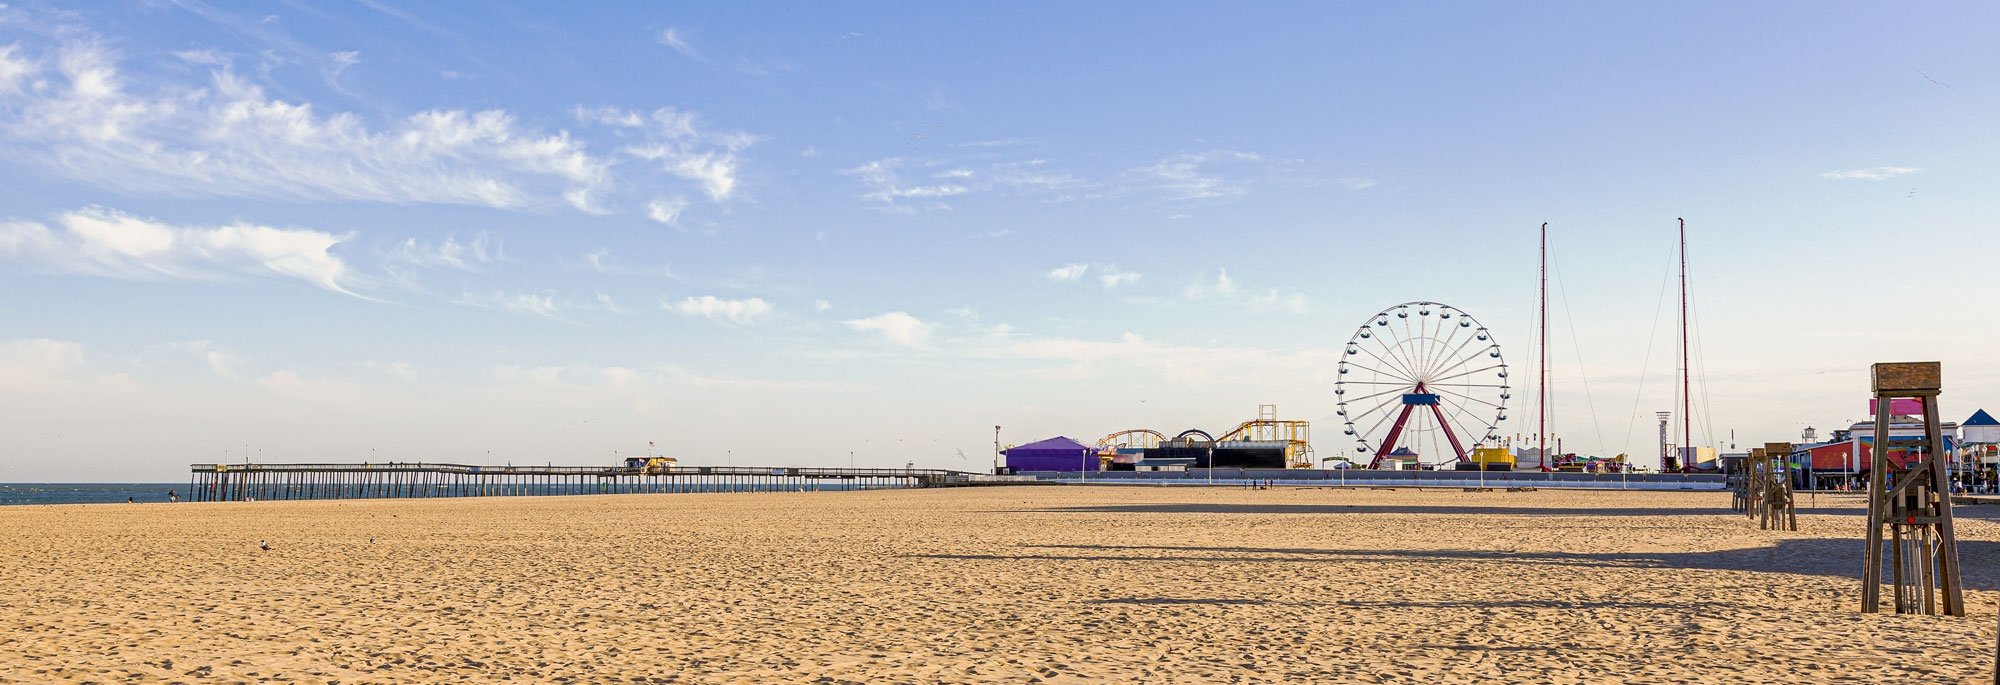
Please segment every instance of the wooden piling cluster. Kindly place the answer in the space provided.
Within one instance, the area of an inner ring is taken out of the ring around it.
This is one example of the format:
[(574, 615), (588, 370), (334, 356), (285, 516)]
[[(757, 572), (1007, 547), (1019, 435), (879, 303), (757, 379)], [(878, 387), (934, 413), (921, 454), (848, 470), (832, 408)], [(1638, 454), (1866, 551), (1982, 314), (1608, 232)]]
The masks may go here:
[(1766, 443), (1765, 447), (1753, 449), (1746, 463), (1745, 476), (1746, 514), (1759, 521), (1760, 529), (1798, 530), (1794, 498), (1790, 482), (1790, 469), (1784, 467), (1788, 460), (1792, 447), (1790, 443)]
[(997, 477), (953, 471), (921, 469), (847, 469), (770, 467), (678, 467), (664, 470), (622, 466), (488, 466), (420, 463), (306, 464), (251, 464), (192, 464), (188, 494), (191, 501), (221, 501), (522, 496), (659, 493), (778, 492), (912, 488), (980, 484)]

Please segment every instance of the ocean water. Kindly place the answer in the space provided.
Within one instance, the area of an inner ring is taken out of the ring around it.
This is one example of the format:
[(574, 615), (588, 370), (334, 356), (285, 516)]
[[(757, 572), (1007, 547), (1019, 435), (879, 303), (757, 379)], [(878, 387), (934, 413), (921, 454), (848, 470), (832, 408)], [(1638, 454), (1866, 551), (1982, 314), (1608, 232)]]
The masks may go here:
[(124, 503), (129, 498), (137, 502), (167, 502), (170, 489), (186, 497), (187, 483), (0, 483), (0, 505), (103, 503)]

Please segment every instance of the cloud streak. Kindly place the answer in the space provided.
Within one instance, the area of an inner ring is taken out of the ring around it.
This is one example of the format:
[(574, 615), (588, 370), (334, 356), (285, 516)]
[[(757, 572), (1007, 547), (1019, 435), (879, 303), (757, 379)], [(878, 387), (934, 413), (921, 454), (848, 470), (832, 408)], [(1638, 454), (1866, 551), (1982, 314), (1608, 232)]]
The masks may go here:
[(906, 312), (894, 311), (872, 317), (843, 321), (844, 325), (853, 330), (874, 333), (899, 346), (914, 349), (923, 349), (929, 345), (933, 327)]
[(1830, 180), (1868, 180), (1872, 181), (1881, 180), (1918, 173), (1921, 169), (1912, 167), (1885, 166), (1869, 168), (1823, 172), (1820, 177)]
[[(377, 129), (350, 113), (321, 114), (311, 104), (280, 101), (226, 66), (214, 70), (205, 86), (166, 85), (150, 93), (129, 88), (116, 53), (94, 42), (69, 42), (48, 56), (54, 67), (0, 80), (0, 141), (12, 154), (56, 175), (132, 193), (172, 196), (240, 196), (303, 200), (341, 200), (472, 205), (518, 210), (566, 203), (583, 211), (597, 211), (596, 197), (609, 181), (609, 163), (563, 132), (544, 133), (520, 126), (507, 111), (425, 110)], [(26, 77), (46, 84), (38, 89), (6, 88)], [(15, 66), (0, 66), (0, 74), (19, 70)], [(0, 61), (22, 63), (20, 57), (8, 56)]]
[(0, 257), (21, 261), (38, 270), (116, 278), (151, 280), (217, 280), (243, 274), (298, 279), (334, 292), (352, 295), (348, 265), (331, 250), (349, 237), (303, 228), (279, 228), (240, 222), (215, 227), (180, 226), (94, 206), (62, 214), (52, 223), (13, 221), (0, 223)]
[(733, 299), (718, 298), (709, 294), (698, 297), (686, 297), (674, 302), (662, 302), (662, 308), (685, 316), (700, 317), (742, 325), (752, 325), (768, 319), (775, 309), (772, 304), (759, 298)]

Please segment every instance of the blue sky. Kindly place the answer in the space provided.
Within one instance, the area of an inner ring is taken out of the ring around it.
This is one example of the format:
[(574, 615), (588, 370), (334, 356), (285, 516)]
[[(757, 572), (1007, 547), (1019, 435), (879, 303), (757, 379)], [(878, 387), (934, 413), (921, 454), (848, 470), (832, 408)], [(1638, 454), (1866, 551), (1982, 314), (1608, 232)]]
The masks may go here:
[(995, 423), (1008, 443), (1136, 428), (1226, 430), (1265, 402), (1313, 423), (1322, 456), (1345, 450), (1331, 390), (1342, 346), (1370, 314), (1406, 300), (1446, 301), (1488, 324), (1517, 372), (1530, 369), (1536, 226), (1550, 221), (1559, 274), (1552, 329), (1556, 429), (1580, 452), (1652, 454), (1651, 412), (1670, 407), (1671, 309), (1660, 310), (1677, 216), (1688, 218), (1706, 405), (1695, 438), (1756, 443), (1860, 418), (1870, 361), (1943, 359), (1949, 418), (2000, 403), (1991, 259), (1995, 247), (1996, 8), (1989, 4), (1337, 4), (1117, 5), (409, 4), (382, 2), (5, 4), (0, 18), (0, 398), (0, 480), (170, 480), (209, 459), (600, 462), (649, 442), (692, 463), (917, 465), (975, 470), (989, 463)]

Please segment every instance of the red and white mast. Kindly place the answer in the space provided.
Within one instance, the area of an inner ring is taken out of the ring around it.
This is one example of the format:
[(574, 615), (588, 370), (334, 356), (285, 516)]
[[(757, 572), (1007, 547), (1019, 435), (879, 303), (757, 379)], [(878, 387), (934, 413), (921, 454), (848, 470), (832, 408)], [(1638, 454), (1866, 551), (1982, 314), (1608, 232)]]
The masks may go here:
[(1553, 470), (1551, 457), (1547, 451), (1546, 410), (1548, 392), (1547, 351), (1548, 328), (1547, 311), (1547, 221), (1541, 224), (1540, 235), (1539, 318), (1539, 334), (1538, 395), (1537, 408), (1538, 424), (1537, 439), (1541, 471), (1548, 472)]
[(1684, 218), (1679, 218), (1679, 242), (1681, 309), (1681, 343), (1683, 354), (1682, 368), (1683, 376), (1682, 396), (1683, 404), (1682, 421), (1683, 427), (1679, 459), (1681, 473), (1691, 473), (1694, 454), (1692, 450), (1691, 425), (1691, 409), (1689, 347), (1686, 239)]

